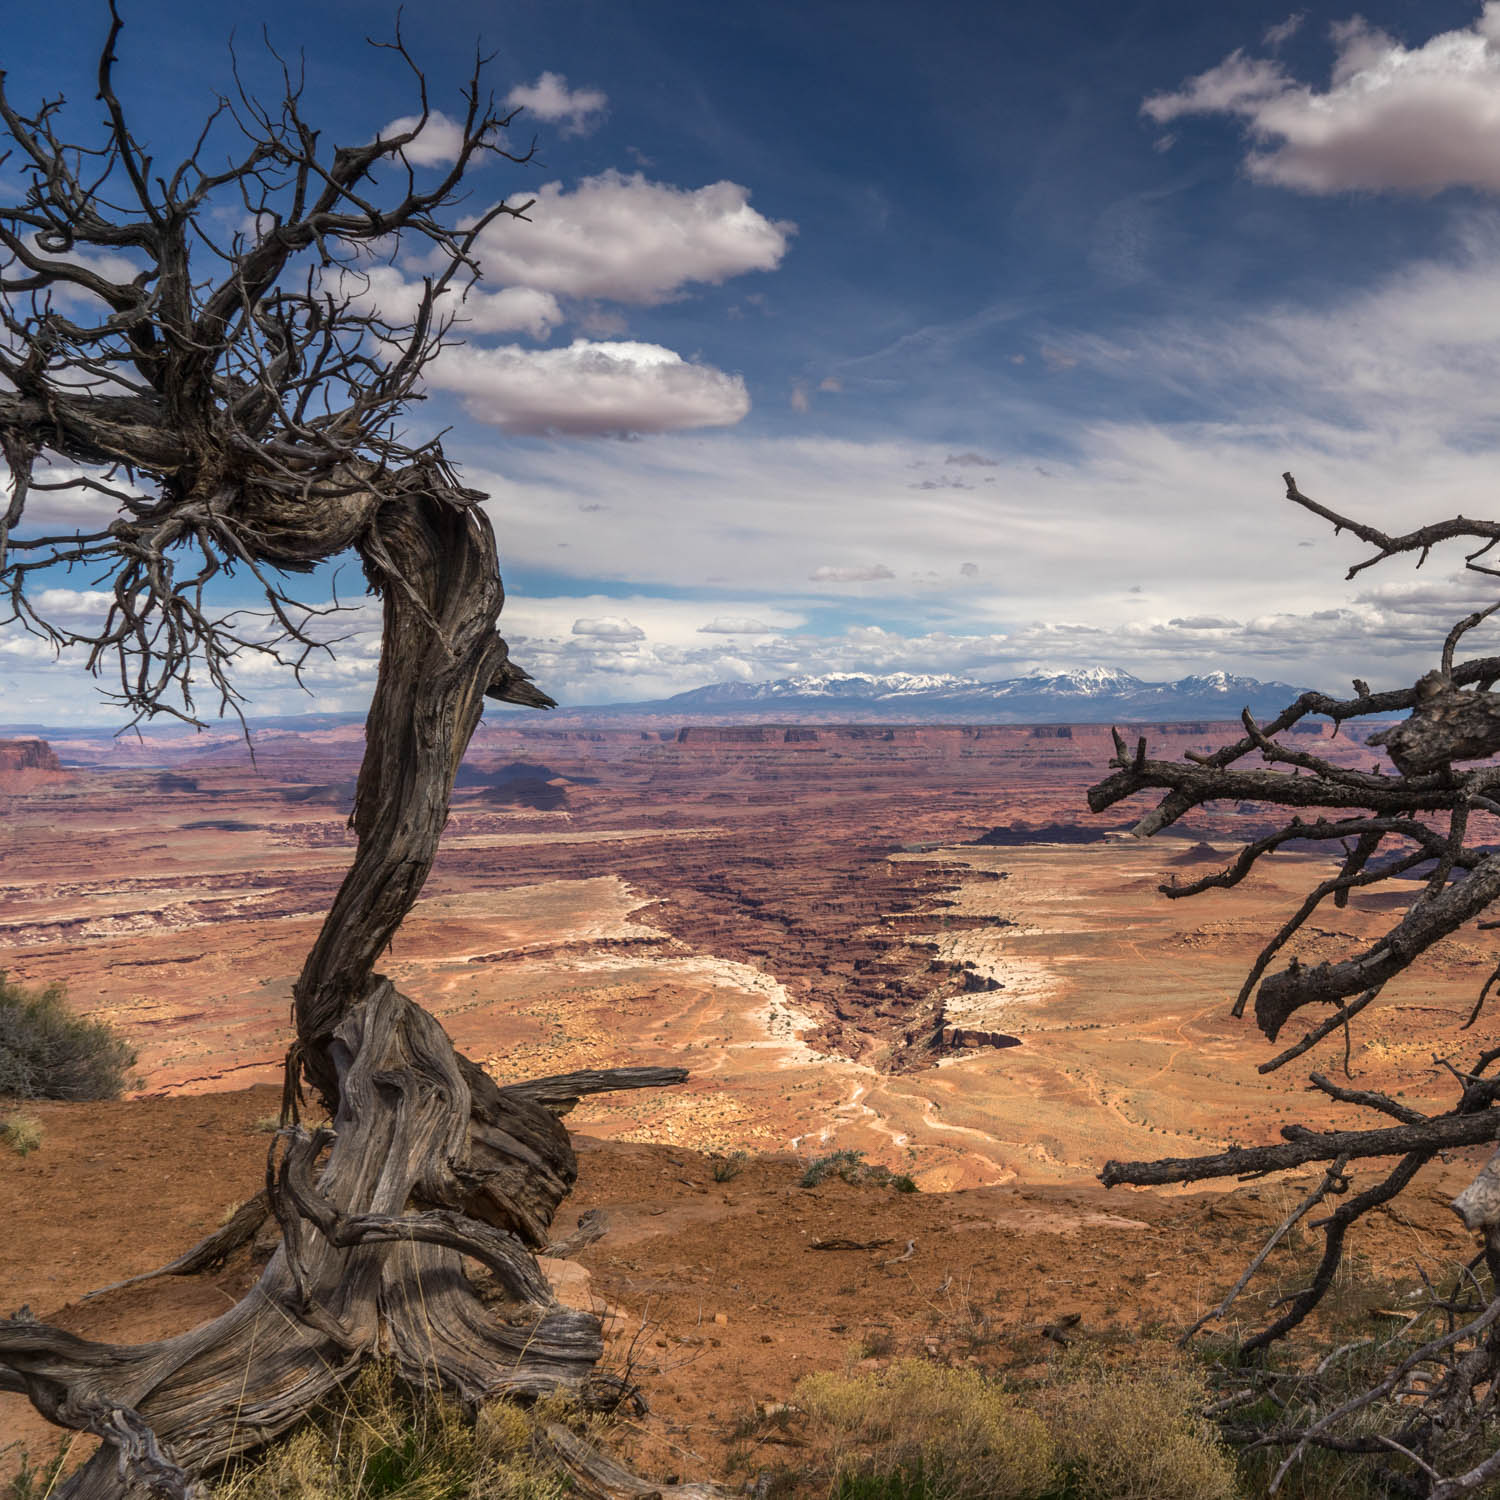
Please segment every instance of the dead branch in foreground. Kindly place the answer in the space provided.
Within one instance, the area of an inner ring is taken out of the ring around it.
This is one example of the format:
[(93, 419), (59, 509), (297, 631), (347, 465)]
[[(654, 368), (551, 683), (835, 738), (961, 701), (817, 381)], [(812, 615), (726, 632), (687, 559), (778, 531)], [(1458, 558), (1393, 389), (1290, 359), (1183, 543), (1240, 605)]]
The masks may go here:
[[(1232, 1007), (1238, 1017), (1254, 995), (1254, 1019), (1269, 1041), (1309, 1005), (1329, 1007), (1329, 1013), (1259, 1069), (1273, 1072), (1342, 1032), (1347, 1047), (1351, 1026), (1389, 985), (1444, 939), (1474, 921), (1500, 896), (1500, 849), (1471, 839), (1471, 824), (1500, 815), (1500, 726), (1500, 657), (1454, 661), (1461, 638), (1500, 609), (1498, 602), (1455, 623), (1443, 643), (1439, 665), (1408, 688), (1375, 694), (1357, 679), (1352, 699), (1307, 692), (1266, 725), (1244, 712), (1244, 737), (1185, 764), (1151, 759), (1145, 737), (1130, 748), (1117, 730), (1111, 774), (1088, 791), (1095, 813), (1145, 791), (1163, 794), (1132, 830), (1140, 838), (1157, 834), (1200, 806), (1228, 799), (1294, 810), (1278, 829), (1248, 844), (1220, 870), (1162, 892), (1173, 899), (1236, 886), (1289, 843), (1322, 845), (1340, 862), (1264, 945)], [(1279, 1430), (1244, 1432), (1247, 1441), (1290, 1447), (1272, 1492), (1311, 1445), (1405, 1460), (1387, 1476), (1399, 1493), (1450, 1498), (1472, 1492), (1500, 1473), (1500, 1452), (1471, 1461), (1476, 1445), (1494, 1444), (1500, 1371), (1500, 1155), (1498, 1151), (1453, 1208), (1482, 1241), (1487, 1287), (1469, 1273), (1447, 1297), (1434, 1295), (1427, 1311), (1446, 1321), (1442, 1333), (1414, 1349), (1389, 1340), (1393, 1370), (1352, 1399), (1333, 1400), (1329, 1381), (1253, 1374), (1285, 1415)], [(1331, 1132), (1286, 1125), (1282, 1144), (1239, 1147), (1200, 1157), (1105, 1163), (1104, 1184), (1158, 1185), (1255, 1176), (1318, 1162), (1336, 1163), (1339, 1186), (1319, 1188), (1341, 1199), (1322, 1222), (1323, 1252), (1308, 1284), (1285, 1301), (1285, 1311), (1239, 1346), (1242, 1361), (1268, 1348), (1304, 1323), (1333, 1287), (1348, 1232), (1363, 1216), (1396, 1198), (1439, 1153), (1500, 1140), (1500, 1078), (1488, 1076), (1500, 1053), (1492, 1046), (1465, 1063), (1442, 1059), (1458, 1090), (1450, 1109), (1428, 1116), (1378, 1091), (1342, 1085), (1314, 1070), (1309, 1086), (1340, 1102), (1396, 1120), (1379, 1129)], [(1404, 911), (1373, 944), (1334, 963), (1305, 964), (1294, 954), (1274, 967), (1325, 901), (1343, 907), (1353, 891), (1417, 878), (1424, 882)], [(1479, 543), (1465, 558), (1470, 570), (1499, 577), (1500, 571), (1480, 562), (1500, 541), (1500, 523), (1455, 518), (1394, 537), (1311, 501), (1286, 474), (1287, 498), (1376, 548), (1349, 576), (1392, 556), (1417, 553), (1419, 566), (1434, 545), (1454, 539)], [(1349, 769), (1278, 738), (1311, 715), (1332, 719), (1335, 734), (1349, 720), (1409, 716), (1366, 740), (1385, 747), (1395, 771)], [(1380, 1176), (1360, 1192), (1350, 1191), (1348, 1164), (1381, 1160)], [(1373, 1405), (1398, 1414), (1394, 1432), (1359, 1430)], [(1499, 964), (1482, 986), (1466, 1026), (1474, 1026), (1500, 973)], [(1271, 1250), (1269, 1242), (1220, 1308), (1226, 1308)], [(1263, 767), (1240, 764), (1253, 754)]]

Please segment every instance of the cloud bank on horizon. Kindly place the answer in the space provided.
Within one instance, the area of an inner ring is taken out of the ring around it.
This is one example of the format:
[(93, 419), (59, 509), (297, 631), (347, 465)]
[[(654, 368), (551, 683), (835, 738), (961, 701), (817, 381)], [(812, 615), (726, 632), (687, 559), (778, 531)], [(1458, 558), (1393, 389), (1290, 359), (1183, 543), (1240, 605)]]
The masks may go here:
[[(733, 27), (709, 10), (673, 25), (593, 0), (562, 0), (511, 28), (492, 68), (520, 150), (535, 130), (542, 161), (476, 173), (473, 203), (533, 201), (525, 221), (497, 219), (475, 249), (480, 278), (457, 306), (463, 339), (434, 363), (410, 426), (450, 427), (445, 446), (490, 501), (510, 597), (503, 623), (518, 659), (563, 703), (651, 699), (707, 683), (838, 672), (1017, 675), (1042, 666), (1115, 665), (1157, 680), (1215, 669), (1339, 688), (1357, 674), (1383, 686), (1432, 666), (1451, 620), (1493, 597), (1455, 558), (1343, 580), (1358, 551), (1279, 499), (1284, 468), (1311, 494), (1390, 528), (1486, 506), (1500, 450), (1500, 75), (1500, 2), (1310, 9), (1155, 2), (1128, 15), (1098, 0), (1023, 17), (961, 2), (914, 39), (892, 0), (872, 0), (851, 27), (775, 5)], [(109, 711), (43, 641), (0, 627), (0, 717), (13, 722), (101, 722)], [(257, 712), (362, 708), (374, 677), (379, 618), (368, 602), (337, 621), (338, 659), (313, 669), (311, 700), (262, 663), (245, 669)], [(341, 63), (313, 75), (340, 137), (413, 124), (402, 81)], [(123, 75), (139, 87), (148, 46), (156, 72), (186, 78), (223, 68), (223, 40), (205, 17), (171, 27), (147, 17)], [(397, 248), (349, 289), (393, 317), (413, 304), (428, 265)], [(12, 88), (53, 91), (66, 68), (36, 20), (24, 22)], [(438, 65), (470, 46), (482, 12), (465, 4), (424, 21)], [(435, 112), (405, 154), (413, 172), (440, 171), (458, 139), (452, 113)], [(33, 522), (70, 529), (98, 519), (97, 501), (81, 488), (53, 491)], [(96, 580), (51, 579), (51, 608), (87, 620), (107, 605)], [(272, 34), (309, 43), (335, 20), (273, 5)], [(86, 0), (61, 0), (86, 35)]]

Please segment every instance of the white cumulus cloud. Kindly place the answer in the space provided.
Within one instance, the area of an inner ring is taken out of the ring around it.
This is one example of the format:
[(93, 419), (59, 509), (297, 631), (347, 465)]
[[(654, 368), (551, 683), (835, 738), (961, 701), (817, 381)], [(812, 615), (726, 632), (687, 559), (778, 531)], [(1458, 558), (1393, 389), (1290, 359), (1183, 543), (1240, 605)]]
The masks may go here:
[[(70, 465), (50, 463), (43, 460), (36, 467), (18, 534), (28, 536), (37, 533), (92, 531), (104, 527), (120, 515), (122, 507), (119, 501), (93, 484), (105, 485), (114, 492), (139, 497), (147, 493), (141, 486), (118, 475), (112, 477), (104, 470), (88, 470)], [(0, 461), (0, 493), (8, 497), (13, 480), (9, 468)]]
[[(492, 293), (477, 285), (445, 291), (438, 304), (440, 314), (460, 318), (465, 333), (525, 332), (534, 339), (545, 339), (563, 319), (562, 308), (552, 294), (523, 286), (505, 287)], [(350, 298), (361, 309), (399, 326), (414, 319), (424, 290), (420, 281), (407, 279), (394, 265), (379, 265), (357, 271), (345, 271), (338, 277), (337, 293)]]
[(1357, 17), (1331, 28), (1337, 56), (1325, 91), (1295, 81), (1279, 61), (1251, 58), (1239, 50), (1175, 90), (1145, 99), (1142, 112), (1159, 125), (1193, 114), (1226, 114), (1244, 119), (1252, 144), (1245, 166), (1255, 179), (1310, 193), (1333, 193), (1354, 190), (1432, 193), (1456, 185), (1500, 193), (1500, 0), (1489, 0), (1471, 27), (1440, 33), (1411, 49)]
[(46, 619), (75, 621), (103, 615), (114, 599), (114, 593), (102, 590), (81, 590), (65, 587), (47, 587), (30, 596), (38, 612)]
[(586, 134), (598, 124), (607, 106), (607, 95), (596, 89), (569, 90), (566, 76), (545, 70), (534, 84), (515, 86), (506, 97), (506, 105), (511, 109), (521, 108), (540, 121), (563, 123), (563, 134)]
[(663, 346), (636, 342), (593, 342), (579, 338), (564, 348), (526, 350), (514, 345), (487, 349), (466, 347), (450, 350), (428, 369), (428, 383), (460, 394), (471, 416), (511, 433), (592, 436), (622, 433), (650, 433), (733, 425), (746, 416), (750, 403), (743, 379), (712, 367), (689, 362)]
[[(432, 111), (414, 139), (403, 148), (406, 159), (414, 165), (433, 166), (449, 163), (456, 159), (462, 145), (463, 131), (461, 124), (440, 111)], [(411, 115), (392, 120), (380, 133), (386, 139), (417, 129), (421, 116)]]
[(607, 616), (598, 618), (576, 618), (571, 627), (571, 634), (614, 642), (633, 642), (645, 639), (645, 631), (626, 618), (615, 616)]
[(483, 232), (475, 252), (488, 280), (521, 285), (564, 296), (651, 305), (669, 300), (690, 283), (720, 284), (730, 277), (757, 270), (771, 271), (780, 264), (796, 226), (788, 222), (770, 220), (749, 205), (749, 189), (727, 180), (692, 190), (649, 181), (642, 175), (610, 171), (581, 181), (570, 191), (557, 181), (540, 187), (525, 224), (501, 217)]

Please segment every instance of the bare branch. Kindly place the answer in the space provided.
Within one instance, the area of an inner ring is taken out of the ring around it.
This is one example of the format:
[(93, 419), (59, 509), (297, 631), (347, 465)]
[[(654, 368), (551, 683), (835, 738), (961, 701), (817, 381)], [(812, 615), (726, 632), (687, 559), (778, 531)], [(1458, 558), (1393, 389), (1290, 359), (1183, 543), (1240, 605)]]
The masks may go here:
[(1494, 1142), (1500, 1134), (1500, 1110), (1439, 1116), (1414, 1123), (1366, 1131), (1315, 1132), (1299, 1126), (1283, 1126), (1286, 1144), (1252, 1147), (1233, 1147), (1222, 1153), (1193, 1158), (1168, 1158), (1139, 1162), (1107, 1161), (1099, 1178), (1107, 1186), (1127, 1185), (1148, 1186), (1247, 1176), (1300, 1167), (1311, 1162), (1396, 1156), (1412, 1152), (1426, 1153), (1424, 1160), (1440, 1151)]
[[(328, 641), (307, 631), (321, 609), (288, 593), (277, 574), (303, 571), (350, 548), (380, 549), (371, 522), (380, 506), (426, 490), (461, 508), (473, 502), (444, 461), (438, 440), (409, 444), (396, 426), (453, 327), (452, 294), (478, 276), (477, 238), (501, 217), (522, 218), (528, 205), (498, 200), (477, 215), (462, 211), (464, 177), (483, 159), (530, 160), (504, 145), (511, 114), (498, 110), (476, 71), (464, 87), (461, 137), (453, 164), (420, 183), (403, 154), (430, 116), (426, 81), (399, 34), (387, 45), (414, 79), (421, 107), (413, 129), (351, 147), (326, 148), (303, 114), (302, 81), (281, 58), (282, 98), (270, 108), (246, 94), (216, 103), (189, 154), (170, 171), (159, 170), (134, 137), (115, 79), (123, 22), (113, 3), (97, 88), (106, 113), (102, 140), (81, 148), (60, 135), (61, 100), (19, 110), (0, 83), (0, 121), (15, 147), (26, 190), (0, 211), (0, 443), (11, 471), (11, 497), (0, 517), (0, 582), (13, 620), (62, 649), (81, 646), (133, 719), (163, 713), (200, 723), (193, 683), (206, 682), (219, 712), (239, 712), (234, 665), (246, 652), (269, 655), (294, 673)], [(96, 534), (40, 541), (25, 530), (33, 476), (49, 462), (124, 470), (155, 498), (121, 505), (120, 517)], [(408, 318), (383, 315), (360, 289), (362, 269), (375, 246), (389, 255), (411, 240), (433, 252), (434, 265)], [(46, 580), (77, 566), (113, 574), (114, 603), (100, 628), (49, 619), (37, 603)], [(210, 606), (220, 581), (244, 566), (262, 587), (271, 630)], [(207, 210), (218, 201), (237, 206), (251, 228), (226, 244), (210, 236)], [(242, 136), (227, 167), (206, 169), (207, 148), (222, 127)], [(552, 703), (513, 665), (506, 690), (539, 707)], [(103, 309), (102, 322), (72, 316), (74, 302)], [(392, 194), (389, 167), (405, 180)]]
[[(1133, 830), (1149, 837), (1199, 807), (1223, 801), (1248, 801), (1293, 812), (1277, 827), (1247, 843), (1225, 867), (1188, 884), (1162, 887), (1174, 899), (1236, 886), (1287, 846), (1323, 845), (1343, 855), (1336, 869), (1317, 883), (1257, 956), (1232, 1008), (1238, 1016), (1254, 992), (1256, 1022), (1273, 1041), (1296, 1011), (1312, 1003), (1335, 1007), (1298, 1041), (1258, 1067), (1273, 1072), (1342, 1031), (1348, 1074), (1353, 1024), (1388, 985), (1500, 898), (1500, 862), (1492, 828), (1472, 834), (1477, 819), (1500, 817), (1500, 701), (1500, 658), (1455, 659), (1464, 637), (1500, 610), (1499, 600), (1458, 620), (1441, 643), (1438, 666), (1405, 689), (1377, 694), (1357, 678), (1353, 700), (1306, 692), (1265, 726), (1245, 712), (1243, 738), (1183, 763), (1152, 760), (1143, 742), (1130, 750), (1117, 732), (1110, 774), (1088, 793), (1095, 812), (1147, 790), (1162, 794)], [(1290, 1450), (1271, 1487), (1273, 1493), (1309, 1448), (1398, 1456), (1413, 1467), (1399, 1475), (1400, 1492), (1455, 1496), (1477, 1490), (1500, 1472), (1500, 1455), (1471, 1463), (1474, 1442), (1491, 1442), (1500, 1378), (1500, 1340), (1494, 1331), (1500, 1304), (1470, 1273), (1461, 1293), (1431, 1296), (1375, 1354), (1390, 1356), (1390, 1370), (1349, 1399), (1325, 1400), (1325, 1372), (1342, 1354), (1374, 1343), (1361, 1339), (1284, 1379), (1291, 1394), (1277, 1394), (1277, 1377), (1247, 1360), (1301, 1326), (1332, 1288), (1352, 1226), (1405, 1190), (1426, 1162), (1452, 1148), (1492, 1143), (1500, 1136), (1500, 1085), (1486, 1074), (1500, 1052), (1490, 1047), (1466, 1070), (1437, 1057), (1459, 1088), (1459, 1099), (1444, 1113), (1427, 1115), (1380, 1090), (1340, 1083), (1314, 1070), (1309, 1086), (1328, 1098), (1397, 1121), (1377, 1130), (1330, 1131), (1284, 1125), (1282, 1143), (1240, 1147), (1200, 1157), (1105, 1163), (1105, 1184), (1161, 1185), (1260, 1175), (1320, 1161), (1335, 1165), (1287, 1217), (1209, 1318), (1224, 1315), (1273, 1247), (1318, 1199), (1345, 1186), (1350, 1161), (1399, 1158), (1368, 1188), (1347, 1196), (1319, 1223), (1324, 1246), (1309, 1283), (1278, 1303), (1279, 1315), (1239, 1346), (1249, 1384), (1217, 1407), (1228, 1413), (1265, 1394), (1288, 1418), (1281, 1427), (1246, 1430), (1244, 1437)], [(1354, 890), (1419, 876), (1425, 883), (1380, 938), (1338, 961), (1307, 966), (1296, 955), (1274, 974), (1269, 967), (1325, 899), (1342, 907)], [(1454, 539), (1475, 542), (1465, 566), (1488, 577), (1500, 572), (1479, 562), (1500, 542), (1500, 523), (1456, 518), (1393, 536), (1309, 499), (1286, 474), (1287, 498), (1375, 548), (1348, 576), (1393, 556), (1415, 553), (1419, 567), (1435, 546)], [(1365, 741), (1388, 751), (1395, 772), (1353, 770), (1277, 738), (1313, 713), (1331, 718), (1335, 732), (1349, 719), (1407, 716)], [(1488, 1270), (1500, 1275), (1500, 1157), (1500, 1151), (1452, 1206), (1468, 1227), (1484, 1235)], [(1427, 1316), (1439, 1318), (1443, 1331), (1412, 1351), (1405, 1335)], [(1485, 983), (1467, 1024), (1473, 1024), (1500, 971), (1498, 963)], [(1369, 1427), (1364, 1416), (1376, 1404), (1392, 1416), (1388, 1427)], [(1253, 752), (1271, 769), (1251, 770), (1236, 764)], [(1455, 1454), (1470, 1466), (1445, 1478)]]

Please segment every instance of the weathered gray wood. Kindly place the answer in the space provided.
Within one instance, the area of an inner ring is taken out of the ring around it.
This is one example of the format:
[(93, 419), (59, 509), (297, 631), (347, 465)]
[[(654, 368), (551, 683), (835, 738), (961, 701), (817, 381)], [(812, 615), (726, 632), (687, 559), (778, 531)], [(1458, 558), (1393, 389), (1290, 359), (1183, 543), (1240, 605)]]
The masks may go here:
[(597, 1448), (561, 1424), (548, 1424), (537, 1443), (541, 1453), (558, 1465), (572, 1482), (577, 1491), (589, 1500), (725, 1500), (733, 1492), (712, 1484), (657, 1484), (635, 1475)]
[(565, 1114), (584, 1097), (596, 1093), (669, 1086), (684, 1082), (688, 1076), (687, 1070), (679, 1067), (657, 1067), (642, 1066), (585, 1070), (500, 1086), (500, 1093), (509, 1100), (527, 1100)]
[(366, 745), (351, 819), (359, 848), (293, 991), (302, 1068), (329, 1104), (334, 1068), (328, 1052), (332, 1034), (347, 1010), (365, 997), (375, 964), (419, 894), (437, 849), (457, 768), (482, 711), (483, 693), (506, 657), (495, 627), (504, 601), (492, 531), (482, 511), (447, 501), (437, 473), (413, 476), (404, 504), (386, 503), (358, 545), (371, 584), (383, 599), (382, 659), (366, 727)]
[[(442, 475), (416, 473), (381, 506), (359, 550), (384, 606), (383, 652), (353, 816), (359, 848), (295, 988), (297, 1039), (292, 1058), (334, 1113), (334, 1139), (321, 1172), (312, 1169), (321, 1140), (295, 1134), (271, 1196), (284, 1236), (254, 1291), (222, 1317), (178, 1338), (134, 1348), (86, 1345), (35, 1324), (0, 1324), (0, 1362), (52, 1419), (106, 1435), (106, 1446), (60, 1493), (72, 1500), (106, 1500), (148, 1482), (166, 1493), (184, 1494), (197, 1474), (282, 1432), (364, 1361), (383, 1351), (414, 1382), (438, 1383), (470, 1400), (584, 1386), (603, 1349), (597, 1318), (554, 1305), (531, 1251), (546, 1244), (554, 1212), (576, 1177), (576, 1160), (553, 1105), (598, 1089), (681, 1082), (682, 1070), (604, 1070), (500, 1090), (474, 1063), (457, 1055), (439, 1024), (373, 970), (421, 889), (442, 836), (454, 776), (480, 713), (483, 693), (508, 661), (495, 625), (503, 600), (490, 525), (481, 512), (434, 489)], [(466, 1253), (488, 1265), (513, 1301), (499, 1309), (481, 1303), (462, 1271)]]
[(1476, 1113), (1438, 1116), (1419, 1124), (1404, 1124), (1381, 1130), (1317, 1132), (1293, 1125), (1282, 1129), (1289, 1138), (1286, 1144), (1231, 1149), (1215, 1155), (1190, 1158), (1165, 1158), (1144, 1162), (1108, 1161), (1099, 1175), (1105, 1186), (1130, 1185), (1144, 1186), (1208, 1180), (1295, 1168), (1311, 1162), (1401, 1155), (1421, 1151), (1436, 1152), (1492, 1142), (1500, 1135), (1500, 1111), (1486, 1109)]
[[(414, 1383), (437, 1382), (474, 1402), (500, 1394), (534, 1395), (583, 1384), (603, 1350), (598, 1319), (557, 1305), (530, 1252), (518, 1239), (443, 1207), (411, 1214), (408, 1206), (437, 1204), (459, 1192), (451, 1167), (464, 1159), (469, 1098), (459, 1061), (437, 1023), (384, 982), (335, 1031), (340, 1105), (326, 1162), (313, 1179), (313, 1136), (302, 1135), (280, 1173), (274, 1198), (285, 1236), (253, 1291), (223, 1316), (175, 1339), (132, 1347), (94, 1344), (34, 1322), (0, 1322), (0, 1362), (57, 1421), (99, 1432), (127, 1423), (155, 1443), (152, 1479), (163, 1462), (180, 1470), (176, 1493), (206, 1467), (281, 1433), (361, 1362), (384, 1350)], [(115, 1452), (108, 1445), (61, 1494), (99, 1497), (123, 1493)], [(464, 1254), (484, 1259), (511, 1298), (498, 1309), (481, 1303), (462, 1271)], [(137, 1480), (147, 1477), (146, 1449), (126, 1465)]]
[(1500, 750), (1500, 694), (1477, 690), (1458, 690), (1438, 674), (1429, 674), (1418, 686), (1429, 684), (1430, 690), (1407, 719), (1392, 728), (1370, 735), (1367, 744), (1382, 745), (1403, 775), (1419, 775), (1443, 769), (1455, 762), (1487, 758)]
[(1500, 854), (1479, 859), (1464, 878), (1411, 906), (1398, 923), (1363, 954), (1336, 964), (1294, 964), (1262, 981), (1255, 1000), (1256, 1021), (1265, 1035), (1273, 1041), (1287, 1020), (1299, 1009), (1313, 1003), (1332, 1003), (1379, 987), (1410, 966), (1417, 956), (1485, 911), (1500, 895)]
[(575, 1230), (570, 1234), (548, 1244), (544, 1252), (549, 1258), (560, 1259), (570, 1258), (601, 1239), (608, 1233), (610, 1220), (602, 1209), (594, 1208), (587, 1211), (579, 1217)]
[(1483, 1233), (1492, 1240), (1500, 1236), (1500, 1150), (1496, 1151), (1466, 1189), (1454, 1199), (1451, 1206), (1468, 1229)]

